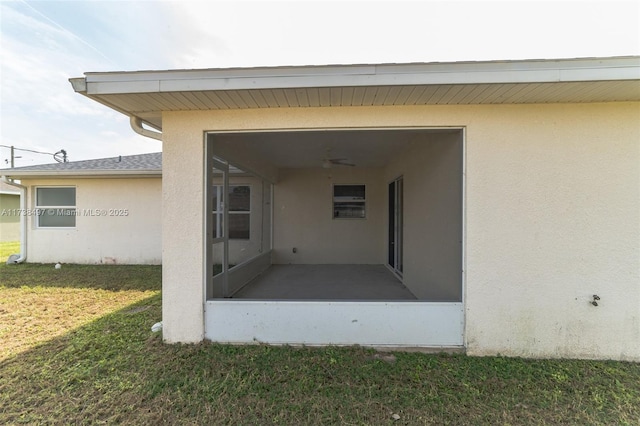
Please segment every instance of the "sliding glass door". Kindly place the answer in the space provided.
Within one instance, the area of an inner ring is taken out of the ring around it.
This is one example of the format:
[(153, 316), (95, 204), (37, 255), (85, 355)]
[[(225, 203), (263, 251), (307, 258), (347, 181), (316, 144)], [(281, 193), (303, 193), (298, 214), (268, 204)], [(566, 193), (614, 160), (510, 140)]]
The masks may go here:
[(394, 271), (397, 275), (402, 276), (403, 268), (403, 250), (402, 246), (403, 234), (403, 177), (399, 178), (390, 183), (388, 189), (388, 215), (389, 219), (388, 224), (388, 264)]

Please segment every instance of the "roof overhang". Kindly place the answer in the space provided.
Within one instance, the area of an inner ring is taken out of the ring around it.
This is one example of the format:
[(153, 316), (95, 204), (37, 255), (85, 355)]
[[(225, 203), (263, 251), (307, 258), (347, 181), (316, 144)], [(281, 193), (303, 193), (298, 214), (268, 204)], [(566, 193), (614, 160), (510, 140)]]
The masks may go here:
[(69, 79), (75, 91), (126, 115), (139, 118), (152, 127), (162, 129), (162, 111), (209, 110), (265, 108), (362, 106), (387, 105), (450, 105), (640, 101), (640, 56), (627, 57), (543, 60), (400, 64), (277, 67), (85, 73), (85, 77)]

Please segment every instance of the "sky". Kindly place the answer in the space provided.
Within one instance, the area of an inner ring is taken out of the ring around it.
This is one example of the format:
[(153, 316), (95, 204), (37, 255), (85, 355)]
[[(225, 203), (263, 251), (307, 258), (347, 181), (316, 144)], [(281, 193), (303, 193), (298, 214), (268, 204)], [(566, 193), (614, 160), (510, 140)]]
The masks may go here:
[(543, 59), (640, 55), (640, 1), (523, 1), (340, 1), (242, 1), (14, 1), (0, 0), (0, 168), (9, 166), (10, 150), (1, 145), (48, 153), (44, 154), (15, 150), (15, 167), (55, 162), (50, 154), (65, 149), (70, 161), (161, 151), (161, 142), (140, 136), (132, 131), (127, 117), (74, 92), (67, 79), (83, 76), (85, 72), (304, 65)]

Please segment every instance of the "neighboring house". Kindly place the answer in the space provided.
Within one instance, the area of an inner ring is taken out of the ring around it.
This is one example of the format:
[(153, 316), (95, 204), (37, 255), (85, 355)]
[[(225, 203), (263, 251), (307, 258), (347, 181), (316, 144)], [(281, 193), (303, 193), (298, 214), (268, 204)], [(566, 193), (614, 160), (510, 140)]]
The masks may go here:
[(19, 215), (20, 199), (20, 193), (16, 188), (1, 181), (0, 182), (0, 242), (18, 241), (20, 237), (20, 219)]
[(22, 250), (27, 262), (42, 263), (137, 264), (161, 264), (161, 221), (162, 153), (154, 153), (101, 159), (20, 167), (9, 169), (0, 169), (0, 177), (19, 180), (26, 193), (23, 218), (25, 222)]
[(130, 117), (133, 130), (163, 140), (163, 338), (168, 342), (195, 342), (207, 339), (219, 342), (293, 344), (348, 344), (461, 348), (471, 355), (505, 354), (510, 356), (604, 358), (640, 361), (640, 57), (477, 62), (86, 73), (85, 77), (70, 79), (75, 91)]

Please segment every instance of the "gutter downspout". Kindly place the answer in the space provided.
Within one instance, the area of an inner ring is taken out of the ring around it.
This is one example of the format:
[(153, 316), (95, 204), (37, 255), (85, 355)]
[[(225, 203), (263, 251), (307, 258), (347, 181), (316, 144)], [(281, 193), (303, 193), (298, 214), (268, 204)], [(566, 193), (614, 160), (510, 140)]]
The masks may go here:
[(142, 125), (143, 121), (139, 118), (131, 115), (130, 120), (130, 125), (133, 130), (140, 135), (162, 141), (162, 133), (149, 130), (143, 128)]
[[(12, 186), (16, 187), (20, 189), (20, 223), (21, 227), (20, 238), (20, 253), (18, 258), (12, 261), (15, 264), (23, 263), (27, 257), (27, 238), (26, 233), (27, 229), (26, 210), (26, 199), (27, 187), (23, 185), (15, 183), (14, 181), (9, 179), (5, 176), (2, 176), (2, 181)], [(11, 257), (17, 255), (12, 255), (8, 258), (11, 259)]]

